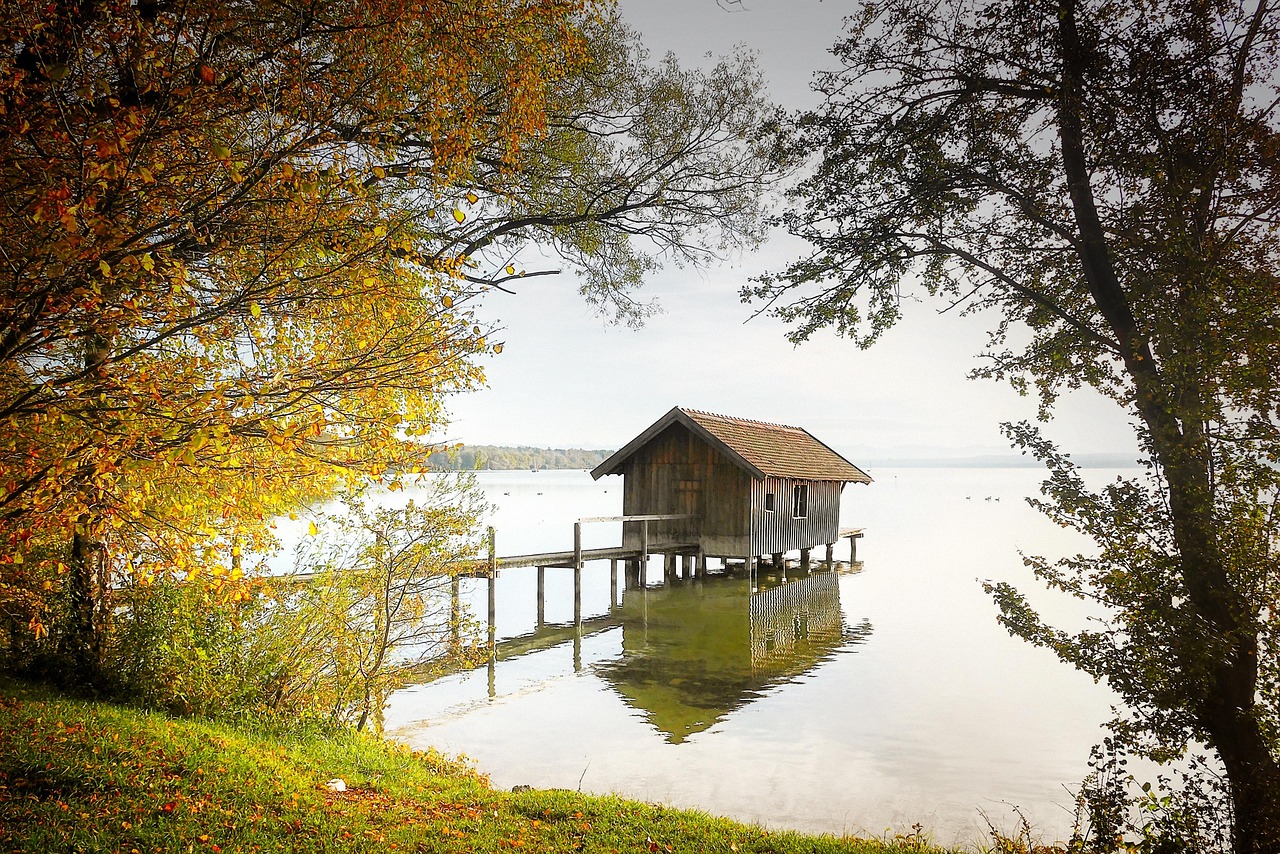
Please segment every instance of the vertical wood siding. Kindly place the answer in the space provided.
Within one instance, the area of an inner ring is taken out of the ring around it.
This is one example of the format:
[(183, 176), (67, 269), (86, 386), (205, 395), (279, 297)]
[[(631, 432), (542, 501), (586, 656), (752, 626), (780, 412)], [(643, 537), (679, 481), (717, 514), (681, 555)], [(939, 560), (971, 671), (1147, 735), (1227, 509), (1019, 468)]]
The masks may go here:
[[(762, 481), (753, 481), (751, 492), (751, 515), (752, 521), (751, 554), (769, 554), (813, 547), (835, 542), (838, 533), (840, 500), (843, 484), (835, 481), (807, 481), (788, 478), (769, 477)], [(793, 514), (793, 488), (798, 485), (808, 485), (807, 516), (796, 519)], [(774, 511), (765, 510), (765, 496), (768, 492), (774, 494)]]

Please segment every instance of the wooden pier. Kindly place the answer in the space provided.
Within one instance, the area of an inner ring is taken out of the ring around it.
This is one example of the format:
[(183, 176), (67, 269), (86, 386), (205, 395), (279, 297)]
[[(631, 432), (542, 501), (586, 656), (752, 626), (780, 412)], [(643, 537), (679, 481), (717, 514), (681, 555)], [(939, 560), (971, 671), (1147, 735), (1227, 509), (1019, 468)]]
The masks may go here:
[[(488, 579), (488, 642), (496, 656), (496, 580), (501, 569), (532, 567), (537, 568), (537, 611), (535, 637), (545, 627), (545, 569), (550, 568), (566, 568), (574, 571), (573, 621), (570, 625), (580, 634), (583, 628), (581, 589), (583, 568), (587, 562), (610, 560), (611, 582), (611, 605), (617, 606), (619, 560), (626, 565), (625, 590), (633, 590), (646, 585), (648, 560), (652, 554), (664, 555), (664, 578), (669, 583), (680, 579), (705, 578), (708, 572), (708, 557), (696, 543), (649, 543), (648, 523), (689, 518), (687, 514), (644, 514), (583, 518), (574, 523), (572, 550), (505, 556), (497, 556), (495, 530), (488, 528), (488, 559), (465, 561), (470, 568), (458, 574)], [(582, 545), (582, 527), (585, 523), (640, 523), (639, 546), (584, 549)], [(729, 572), (731, 566), (749, 575), (759, 565), (782, 570), (785, 576), (786, 562), (782, 553), (771, 555), (767, 563), (746, 557), (737, 559), (721, 558), (723, 571)], [(848, 539), (850, 544), (850, 563), (856, 562), (857, 540), (863, 537), (863, 528), (840, 528), (838, 539)], [(452, 589), (455, 626), (460, 612), (460, 592), (456, 576)], [(801, 549), (798, 567), (803, 573), (811, 569), (810, 549)], [(833, 544), (828, 542), (823, 566), (829, 571), (835, 567)]]

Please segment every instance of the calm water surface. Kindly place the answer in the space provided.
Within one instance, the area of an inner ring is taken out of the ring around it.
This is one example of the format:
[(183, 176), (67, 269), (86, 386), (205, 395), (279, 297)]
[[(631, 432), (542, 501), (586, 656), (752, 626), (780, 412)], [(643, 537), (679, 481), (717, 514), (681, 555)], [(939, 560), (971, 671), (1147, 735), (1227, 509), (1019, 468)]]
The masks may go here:
[[(919, 821), (938, 843), (975, 844), (985, 839), (984, 811), (999, 826), (1013, 827), (1012, 805), (1018, 806), (1046, 840), (1065, 838), (1072, 822), (1070, 793), (1085, 774), (1089, 746), (1100, 740), (1114, 695), (1046, 653), (1012, 638), (996, 624), (994, 607), (980, 589), (979, 579), (1015, 580), (1051, 618), (1069, 626), (1086, 615), (1039, 590), (1021, 563), (1020, 552), (1060, 556), (1088, 546), (1074, 535), (1057, 528), (1025, 505), (1043, 476), (1035, 469), (906, 468), (874, 470), (875, 484), (845, 488), (842, 524), (867, 529), (858, 549), (860, 571), (761, 582), (762, 591), (752, 597), (747, 579), (724, 579), (626, 592), (612, 610), (608, 562), (589, 564), (583, 574), (584, 637), (394, 694), (385, 718), (389, 738), (467, 756), (501, 788), (520, 784), (613, 793), (804, 831), (871, 835), (904, 831)], [(479, 479), (493, 504), (499, 555), (569, 549), (575, 518), (621, 513), (621, 479), (593, 482), (585, 472), (486, 472)], [(497, 583), (498, 640), (531, 632), (536, 626), (536, 569), (506, 569)], [(572, 620), (572, 570), (546, 569), (546, 621)], [(620, 525), (585, 526), (585, 547), (617, 545)], [(486, 596), (481, 581), (469, 594), (481, 616)], [(662, 577), (660, 558), (648, 570), (655, 585)], [(1094, 470), (1091, 479), (1112, 479), (1119, 472)]]

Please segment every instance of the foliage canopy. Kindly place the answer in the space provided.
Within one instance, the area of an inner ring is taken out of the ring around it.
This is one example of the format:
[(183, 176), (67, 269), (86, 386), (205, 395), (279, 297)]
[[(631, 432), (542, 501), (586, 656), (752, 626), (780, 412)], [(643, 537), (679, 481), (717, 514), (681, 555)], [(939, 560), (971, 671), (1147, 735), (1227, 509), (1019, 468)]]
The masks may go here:
[[(770, 115), (749, 58), (729, 58), (707, 74), (649, 62), (636, 40), (602, 0), (438, 0), (286, 3), (219, 0), (32, 4), (8, 0), (0, 4), (0, 339), (0, 605), (10, 629), (57, 633), (82, 666), (96, 659), (113, 578), (208, 571), (237, 577), (242, 551), (269, 547), (271, 516), (365, 478), (397, 478), (424, 463), (423, 439), (445, 423), (444, 398), (481, 382), (478, 356), (502, 350), (477, 308), (481, 294), (551, 270), (522, 270), (521, 247), (546, 244), (583, 275), (584, 294), (623, 319), (644, 314), (628, 293), (664, 257), (698, 262), (761, 236), (759, 194), (780, 166), (757, 129)], [(64, 591), (70, 603), (57, 627), (51, 597)]]

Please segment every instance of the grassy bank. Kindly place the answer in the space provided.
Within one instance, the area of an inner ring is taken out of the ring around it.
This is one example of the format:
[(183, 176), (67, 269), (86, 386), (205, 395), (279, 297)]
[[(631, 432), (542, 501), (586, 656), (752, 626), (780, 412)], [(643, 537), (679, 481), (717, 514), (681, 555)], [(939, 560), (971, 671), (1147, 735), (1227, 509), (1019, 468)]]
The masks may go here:
[[(538, 852), (850, 852), (937, 851), (912, 840), (864, 841), (771, 832), (694, 812), (563, 791), (501, 792), (491, 789), (484, 778), (456, 762), (433, 753), (413, 752), (358, 734), (283, 733), (165, 716), (112, 705), (67, 699), (39, 687), (0, 681), (0, 850), (24, 852), (365, 852), (485, 852), (511, 849)], [(349, 789), (331, 793), (325, 783), (342, 777)]]

